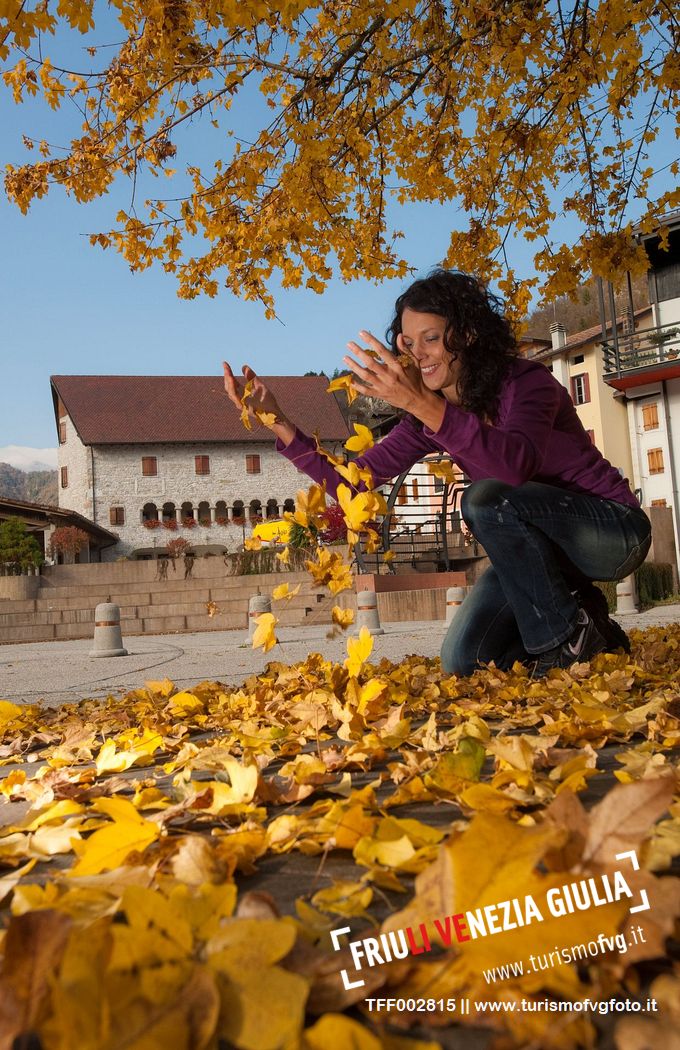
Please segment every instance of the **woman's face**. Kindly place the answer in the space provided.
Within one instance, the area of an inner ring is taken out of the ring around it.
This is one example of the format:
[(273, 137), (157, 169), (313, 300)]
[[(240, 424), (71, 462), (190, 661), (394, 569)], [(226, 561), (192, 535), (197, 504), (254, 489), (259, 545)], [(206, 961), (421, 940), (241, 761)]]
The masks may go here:
[(459, 366), (458, 362), (446, 348), (444, 340), (446, 328), (446, 320), (441, 316), (436, 314), (417, 312), (409, 308), (404, 308), (401, 318), (402, 331), (398, 341), (399, 348), (411, 356), (419, 368), (423, 383), (428, 389), (441, 392), (446, 396), (447, 390), (455, 395)]

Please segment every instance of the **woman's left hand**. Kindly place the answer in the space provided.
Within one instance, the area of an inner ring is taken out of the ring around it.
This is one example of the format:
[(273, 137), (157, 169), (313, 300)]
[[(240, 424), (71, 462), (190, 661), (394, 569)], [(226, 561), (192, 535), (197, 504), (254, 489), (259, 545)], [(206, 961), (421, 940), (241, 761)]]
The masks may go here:
[(418, 409), (429, 393), (423, 385), (419, 370), (412, 358), (404, 365), (396, 358), (386, 346), (368, 332), (362, 330), (359, 334), (363, 341), (367, 343), (370, 351), (351, 341), (347, 344), (350, 351), (361, 363), (348, 356), (342, 359), (358, 379), (353, 385), (360, 394), (383, 399), (396, 408), (404, 409), (417, 416)]

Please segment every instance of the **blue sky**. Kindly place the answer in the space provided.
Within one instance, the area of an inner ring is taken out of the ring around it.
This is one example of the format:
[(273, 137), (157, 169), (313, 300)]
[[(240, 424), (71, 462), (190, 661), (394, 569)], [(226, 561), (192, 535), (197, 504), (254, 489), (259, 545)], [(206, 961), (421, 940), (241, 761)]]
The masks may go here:
[[(261, 305), (241, 301), (225, 290), (216, 299), (178, 300), (175, 279), (159, 268), (132, 275), (119, 254), (91, 247), (86, 234), (109, 228), (116, 211), (129, 203), (129, 188), (121, 185), (101, 201), (82, 207), (54, 190), (24, 216), (0, 195), (0, 238), (3, 266), (0, 294), (5, 352), (0, 391), (0, 458), (21, 465), (24, 448), (43, 450), (57, 446), (49, 383), (49, 374), (219, 374), (223, 357), (238, 369), (246, 361), (262, 374), (298, 374), (341, 367), (346, 342), (364, 328), (383, 335), (395, 298), (410, 280), (380, 283), (333, 281), (322, 295), (306, 290), (285, 291), (275, 296), (279, 320), (266, 320)], [(406, 232), (400, 249), (418, 273), (424, 273), (445, 255), (450, 231), (467, 225), (453, 202), (447, 206), (418, 204), (392, 209), (396, 223)], [(37, 104), (16, 108), (3, 88), (0, 92), (0, 166), (25, 159), (20, 133), (24, 132), (59, 141), (63, 116)], [(532, 246), (516, 241), (510, 252), (515, 270), (523, 277), (532, 275)], [(676, 144), (666, 141), (668, 157), (651, 155), (655, 168), (673, 159)], [(557, 243), (569, 235), (557, 226), (554, 232)]]

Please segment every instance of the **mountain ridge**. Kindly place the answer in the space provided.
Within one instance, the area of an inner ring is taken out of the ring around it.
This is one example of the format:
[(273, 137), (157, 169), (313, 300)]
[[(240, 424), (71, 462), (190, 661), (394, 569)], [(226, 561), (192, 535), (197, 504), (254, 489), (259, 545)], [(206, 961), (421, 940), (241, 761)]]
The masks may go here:
[(5, 462), (0, 462), (0, 497), (21, 501), (58, 506), (57, 471), (53, 470), (26, 471), (16, 468)]

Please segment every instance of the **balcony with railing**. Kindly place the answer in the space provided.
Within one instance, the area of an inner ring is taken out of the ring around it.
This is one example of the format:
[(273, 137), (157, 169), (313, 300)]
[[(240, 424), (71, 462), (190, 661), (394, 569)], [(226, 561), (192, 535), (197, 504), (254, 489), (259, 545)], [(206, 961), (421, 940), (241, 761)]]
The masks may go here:
[[(443, 454), (426, 457), (399, 476), (388, 491), (383, 489), (388, 511), (379, 524), (381, 542), (378, 550), (370, 554), (357, 545), (355, 556), (359, 572), (399, 574), (417, 572), (443, 572), (455, 569), (465, 570), (473, 561), (485, 556), (485, 552), (461, 526), (460, 501), (469, 481), (462, 473), (456, 470), (449, 456)], [(440, 478), (431, 472), (439, 467), (449, 468)]]
[(607, 382), (620, 389), (643, 383), (680, 376), (680, 321), (674, 323), (629, 333), (621, 333), (612, 341), (602, 343), (603, 355), (603, 375)]

